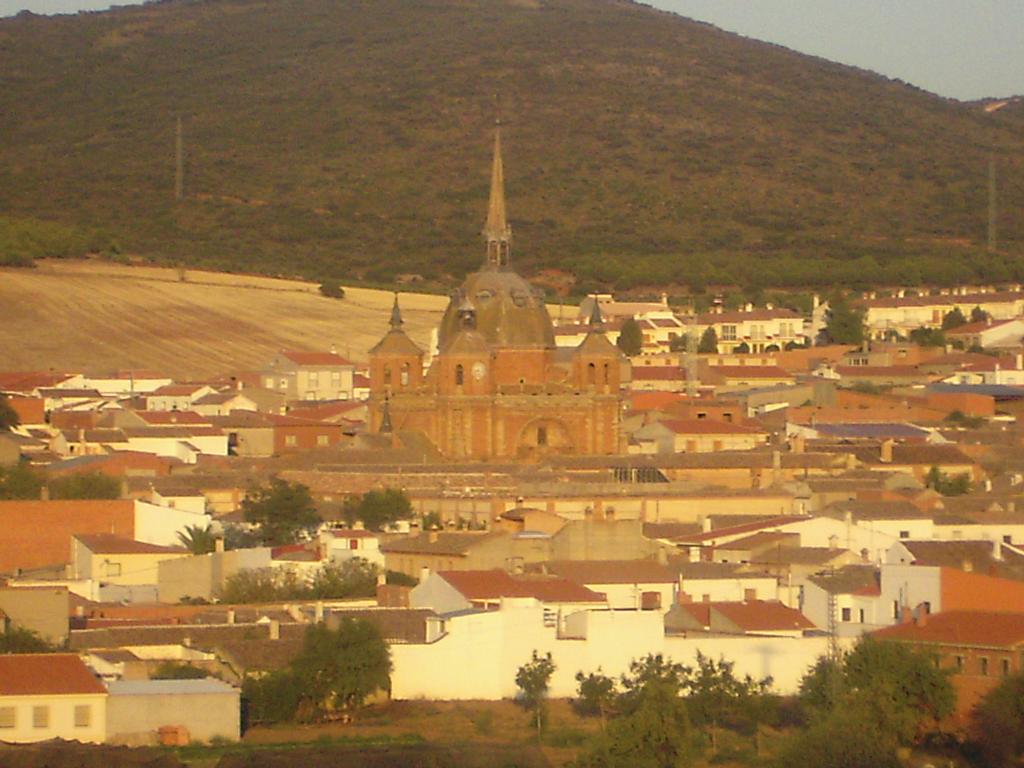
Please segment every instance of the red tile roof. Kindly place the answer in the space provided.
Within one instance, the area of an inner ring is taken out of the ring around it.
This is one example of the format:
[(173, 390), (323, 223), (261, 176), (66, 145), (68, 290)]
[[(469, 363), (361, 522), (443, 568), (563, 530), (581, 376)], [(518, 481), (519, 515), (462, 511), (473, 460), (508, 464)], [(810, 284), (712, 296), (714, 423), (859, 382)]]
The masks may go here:
[(561, 603), (578, 603), (582, 602), (605, 603), (604, 596), (566, 578), (546, 576), (534, 576), (514, 577), (499, 569), (488, 570), (439, 571), (437, 575), (445, 580), (470, 601), (496, 600), (502, 597), (533, 597), (542, 602)]
[(1017, 321), (1017, 317), (1013, 319), (985, 321), (970, 323), (947, 330), (944, 332), (946, 336), (968, 335), (978, 333), (988, 329), (995, 328), (1012, 323)]
[(732, 379), (792, 379), (793, 375), (779, 366), (771, 365), (743, 365), (739, 366), (727, 365), (720, 365), (716, 366), (709, 366), (708, 370), (712, 373), (717, 373), (724, 377)]
[(671, 569), (652, 560), (617, 560), (613, 561), (552, 561), (542, 564), (544, 571), (563, 577), (579, 584), (605, 584), (674, 583), (678, 580), (676, 574)]
[(950, 611), (927, 616), (923, 623), (908, 623), (885, 628), (871, 634), (874, 638), (954, 645), (969, 645), (1002, 648), (1016, 647), (1024, 644), (1024, 613), (1014, 613), (969, 611)]
[(726, 435), (731, 434), (750, 435), (763, 434), (765, 430), (709, 419), (669, 419), (659, 422), (676, 434), (719, 434)]
[(168, 384), (157, 389), (147, 397), (160, 396), (189, 396), (193, 394), (206, 386), (202, 384)]
[(76, 654), (13, 654), (0, 656), (0, 696), (94, 694), (105, 694), (107, 690)]
[(283, 350), (280, 354), (297, 365), (304, 366), (354, 366), (352, 362), (336, 354), (328, 352), (315, 352)]
[(0, 539), (0, 572), (68, 563), (70, 555), (70, 537), (74, 534), (113, 532), (128, 538), (134, 537), (134, 500), (63, 500), (33, 501), (0, 501), (0, 530), (4, 531)]
[[(667, 392), (641, 392), (632, 394), (630, 400), (631, 407), (633, 411), (662, 410), (667, 406), (674, 403), (687, 400), (685, 396), (677, 393)], [(639, 368), (633, 368), (634, 375)]]
[(192, 411), (136, 411), (136, 415), (143, 419), (147, 424), (155, 426), (162, 425), (188, 425), (193, 424), (210, 425), (209, 417), (200, 414)]
[(717, 612), (730, 622), (746, 632), (756, 632), (813, 629), (815, 625), (811, 622), (798, 610), (788, 607), (777, 601), (770, 601), (752, 600), (754, 601), (693, 603), (681, 605), (682, 609), (688, 612), (705, 627), (711, 626), (711, 610)]
[(686, 379), (685, 371), (681, 368), (676, 366), (637, 366), (632, 369), (632, 381), (652, 381), (675, 380), (681, 381)]
[(104, 533), (96, 534), (78, 534), (74, 536), (94, 554), (165, 554), (186, 553), (189, 551), (183, 547), (161, 546), (137, 541), (116, 535)]

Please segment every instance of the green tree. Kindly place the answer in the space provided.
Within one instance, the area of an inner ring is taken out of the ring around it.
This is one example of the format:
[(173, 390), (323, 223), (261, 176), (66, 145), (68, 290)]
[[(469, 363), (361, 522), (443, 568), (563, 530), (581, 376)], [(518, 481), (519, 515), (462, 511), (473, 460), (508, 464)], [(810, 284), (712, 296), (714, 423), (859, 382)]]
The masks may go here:
[(847, 296), (841, 292), (836, 292), (829, 298), (829, 306), (826, 312), (826, 320), (823, 336), (825, 342), (835, 344), (861, 344), (865, 338), (864, 325), (864, 315), (863, 311), (851, 305)]
[(34, 631), (13, 624), (0, 634), (0, 654), (35, 653), (44, 653), (57, 652), (57, 648), (44, 640)]
[(970, 476), (966, 473), (951, 476), (941, 471), (937, 466), (933, 466), (925, 476), (925, 482), (926, 486), (945, 496), (958, 496), (970, 492), (971, 488)]
[(33, 499), (39, 499), (44, 485), (44, 478), (26, 463), (19, 463), (6, 467), (0, 466), (0, 500)]
[(735, 663), (722, 659), (716, 661), (698, 651), (696, 667), (687, 668), (684, 683), (687, 705), (694, 724), (709, 729), (712, 751), (717, 753), (719, 725), (727, 718), (736, 721), (746, 718), (754, 719), (756, 728), (759, 710), (753, 703), (765, 695), (771, 684), (770, 677), (756, 682), (749, 675), (742, 678), (736, 677), (733, 671)]
[(732, 349), (733, 352), (739, 354), (748, 354), (750, 351), (750, 345), (746, 341), (742, 341)]
[(643, 336), (639, 324), (634, 318), (630, 317), (623, 322), (616, 343), (620, 350), (627, 356), (632, 357), (640, 354), (643, 342)]
[(248, 677), (243, 681), (242, 694), (248, 704), (249, 722), (257, 724), (271, 724), (295, 720), (303, 699), (303, 684), (290, 666), (257, 678)]
[(340, 599), (362, 597), (373, 597), (376, 593), (377, 578), (379, 570), (375, 565), (362, 558), (351, 558), (340, 564), (328, 563), (315, 573), (310, 588), (311, 596), (318, 599)]
[(942, 330), (922, 327), (912, 330), (909, 334), (909, 340), (914, 343), (924, 347), (943, 347), (946, 343), (946, 337)]
[(971, 311), (970, 322), (973, 323), (987, 322), (990, 318), (989, 313), (984, 310), (979, 306), (977, 306)]
[(959, 307), (955, 307), (943, 315), (941, 326), (941, 330), (948, 330), (962, 326), (968, 323), (967, 319)]
[(577, 697), (573, 702), (573, 707), (578, 714), (585, 716), (600, 716), (603, 730), (606, 724), (608, 715), (612, 712), (617, 692), (615, 680), (608, 676), (602, 674), (600, 668), (596, 671), (586, 675), (581, 671), (577, 672), (575, 678), (577, 682)]
[(698, 352), (702, 354), (716, 354), (718, 351), (718, 341), (717, 334), (714, 327), (708, 327), (703, 333), (700, 339), (698, 347)]
[(246, 521), (259, 525), (262, 542), (270, 546), (293, 543), (298, 539), (301, 533), (312, 531), (321, 523), (307, 486), (297, 483), (291, 483), (276, 477), (270, 480), (268, 485), (250, 489), (241, 506)]
[(355, 709), (361, 706), (369, 695), (379, 690), (387, 690), (390, 686), (391, 661), (388, 647), (376, 625), (364, 620), (343, 618), (334, 631), (323, 624), (317, 624), (307, 628), (302, 652), (291, 665), (296, 677), (303, 684), (304, 695), (311, 704), (314, 712), (326, 712)]
[(151, 679), (166, 679), (170, 680), (191, 679), (204, 679), (209, 676), (208, 672), (191, 664), (171, 661), (167, 661), (159, 664), (150, 676)]
[(0, 432), (10, 431), (20, 425), (20, 419), (18, 414), (10, 404), (5, 394), (0, 393)]
[(74, 474), (50, 480), (48, 486), (50, 497), (54, 499), (117, 499), (121, 497), (122, 488), (121, 481), (114, 477), (99, 472), (75, 473)]
[(412, 505), (407, 495), (399, 489), (386, 488), (372, 490), (360, 496), (347, 498), (342, 510), (342, 515), (351, 526), (356, 520), (362, 521), (365, 527), (371, 530), (379, 531), (397, 521), (411, 518), (413, 514)]
[(177, 536), (182, 545), (186, 547), (192, 554), (199, 555), (215, 552), (216, 547), (217, 535), (215, 535), (209, 526), (203, 527), (196, 525), (187, 525), (184, 530), (177, 533)]
[(1024, 673), (1019, 672), (1005, 679), (982, 698), (971, 712), (970, 729), (971, 740), (976, 746), (987, 766), (994, 768), (1011, 765), (1019, 765), (1024, 757)]
[(551, 678), (556, 668), (554, 664), (550, 652), (541, 657), (534, 649), (531, 659), (517, 670), (515, 681), (519, 689), (518, 699), (523, 706), (534, 714), (536, 728), (539, 739), (542, 729), (545, 711), (545, 702), (549, 688)]

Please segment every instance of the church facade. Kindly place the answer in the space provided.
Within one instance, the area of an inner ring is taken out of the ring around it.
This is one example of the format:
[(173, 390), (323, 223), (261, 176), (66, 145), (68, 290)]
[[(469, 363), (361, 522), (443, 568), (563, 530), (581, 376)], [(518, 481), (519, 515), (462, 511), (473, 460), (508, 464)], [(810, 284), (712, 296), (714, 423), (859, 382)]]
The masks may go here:
[(444, 456), (455, 459), (530, 459), (549, 454), (601, 455), (625, 452), (620, 429), (623, 378), (628, 375), (628, 360), (605, 337), (599, 310), (595, 306), (586, 337), (576, 349), (558, 349), (555, 344), (552, 324), (541, 293), (511, 269), (511, 230), (506, 220), (500, 129), (496, 132), (488, 214), (483, 233), (486, 244), (486, 259), (480, 270), (468, 276), (453, 294), (438, 329), (438, 350), (426, 369), (424, 352), (403, 331), (397, 294), (388, 332), (370, 351), (370, 424), (372, 432), (421, 432)]

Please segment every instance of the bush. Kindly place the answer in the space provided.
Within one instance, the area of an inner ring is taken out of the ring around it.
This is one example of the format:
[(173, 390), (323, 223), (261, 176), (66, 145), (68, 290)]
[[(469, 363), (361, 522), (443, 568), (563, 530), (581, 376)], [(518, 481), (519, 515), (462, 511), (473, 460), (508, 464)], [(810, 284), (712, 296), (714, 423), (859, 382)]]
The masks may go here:
[(324, 296), (329, 298), (342, 299), (345, 297), (345, 292), (343, 287), (337, 281), (329, 280), (321, 283), (319, 287), (319, 292)]

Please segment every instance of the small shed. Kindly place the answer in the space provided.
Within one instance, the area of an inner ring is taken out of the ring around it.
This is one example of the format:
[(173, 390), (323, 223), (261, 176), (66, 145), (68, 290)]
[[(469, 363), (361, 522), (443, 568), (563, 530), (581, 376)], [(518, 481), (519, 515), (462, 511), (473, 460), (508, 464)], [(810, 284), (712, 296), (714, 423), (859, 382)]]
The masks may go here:
[(240, 739), (240, 690), (220, 680), (207, 678), (178, 680), (121, 680), (108, 683), (107, 718), (108, 742), (132, 745), (156, 744), (169, 733), (174, 731), (176, 742), (207, 742), (215, 738), (236, 741)]

